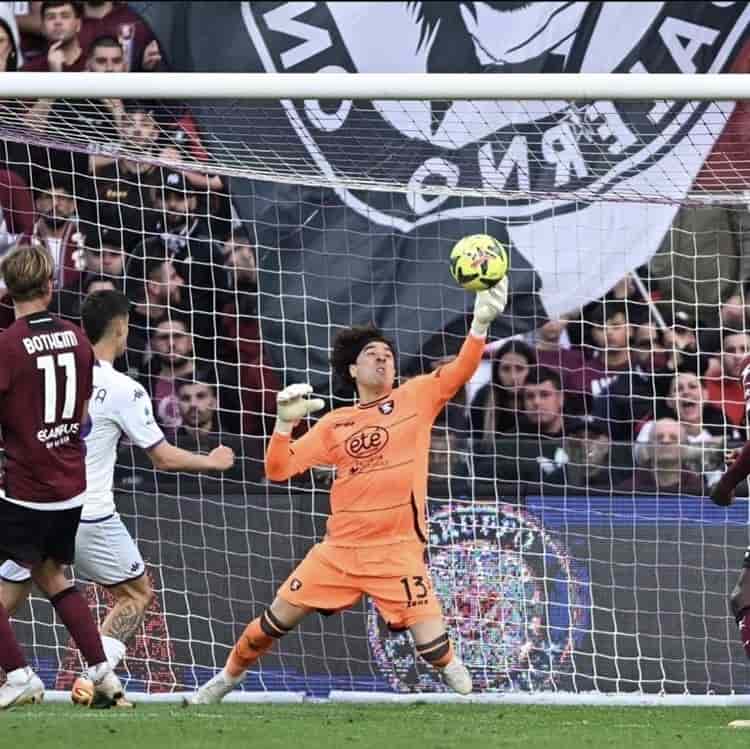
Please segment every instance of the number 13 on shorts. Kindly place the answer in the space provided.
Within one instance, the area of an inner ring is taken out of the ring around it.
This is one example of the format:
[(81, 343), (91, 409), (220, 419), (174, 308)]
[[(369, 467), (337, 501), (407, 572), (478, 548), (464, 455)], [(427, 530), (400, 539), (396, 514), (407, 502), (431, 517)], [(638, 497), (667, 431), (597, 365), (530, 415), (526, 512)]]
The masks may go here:
[(418, 602), (428, 597), (430, 590), (430, 581), (423, 576), (400, 577), (401, 585), (403, 585), (406, 599), (405, 603), (410, 607), (420, 605)]

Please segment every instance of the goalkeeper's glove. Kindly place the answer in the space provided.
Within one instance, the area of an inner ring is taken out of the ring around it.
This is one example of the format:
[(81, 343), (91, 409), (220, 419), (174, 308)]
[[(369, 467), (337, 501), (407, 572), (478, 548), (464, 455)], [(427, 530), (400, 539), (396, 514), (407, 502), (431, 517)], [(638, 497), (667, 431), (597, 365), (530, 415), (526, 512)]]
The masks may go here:
[(507, 275), (491, 289), (477, 293), (474, 308), (473, 319), (471, 327), (472, 332), (479, 336), (485, 336), (493, 320), (504, 311), (508, 298), (508, 280)]
[(325, 404), (321, 398), (306, 398), (314, 389), (308, 384), (301, 383), (288, 386), (277, 394), (277, 417), (275, 431), (285, 434), (290, 434), (294, 427), (302, 418), (323, 408)]

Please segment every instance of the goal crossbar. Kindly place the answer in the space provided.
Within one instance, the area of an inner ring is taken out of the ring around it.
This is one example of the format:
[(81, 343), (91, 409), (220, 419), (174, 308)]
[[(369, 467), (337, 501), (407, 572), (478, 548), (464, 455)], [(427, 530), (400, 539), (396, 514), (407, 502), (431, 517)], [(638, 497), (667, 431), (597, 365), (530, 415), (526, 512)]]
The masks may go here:
[(257, 73), (113, 73), (103, 76), (98, 73), (78, 73), (74, 76), (63, 73), (0, 73), (0, 97), (13, 98), (47, 97), (81, 99), (112, 97), (127, 98), (143, 98), (146, 91), (150, 98), (177, 100), (206, 98), (215, 99), (372, 99), (381, 100), (430, 99), (493, 100), (503, 99), (534, 100), (575, 99), (637, 100), (650, 99), (688, 99), (698, 101), (742, 100), (750, 98), (750, 76), (715, 74), (497, 74), (371, 74), (321, 73), (287, 74)]

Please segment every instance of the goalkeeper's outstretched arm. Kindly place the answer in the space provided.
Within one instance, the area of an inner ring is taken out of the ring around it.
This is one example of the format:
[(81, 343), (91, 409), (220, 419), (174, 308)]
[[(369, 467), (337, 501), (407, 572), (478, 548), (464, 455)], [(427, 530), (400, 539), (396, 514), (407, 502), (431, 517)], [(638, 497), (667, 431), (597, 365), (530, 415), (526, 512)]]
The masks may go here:
[(440, 393), (441, 399), (446, 400), (452, 397), (472, 376), (479, 365), (483, 353), (486, 336), (491, 324), (505, 309), (508, 296), (508, 281), (507, 276), (490, 290), (477, 293), (470, 333), (463, 345), (456, 359), (441, 368), (438, 373), (440, 384)]
[(275, 428), (267, 449), (265, 459), (266, 476), (273, 481), (283, 481), (315, 465), (326, 463), (328, 452), (322, 426), (318, 424), (300, 439), (291, 443), (291, 433), (295, 426), (302, 418), (323, 408), (325, 402), (319, 398), (308, 398), (312, 393), (312, 387), (308, 384), (293, 384), (279, 392), (277, 396), (277, 418)]

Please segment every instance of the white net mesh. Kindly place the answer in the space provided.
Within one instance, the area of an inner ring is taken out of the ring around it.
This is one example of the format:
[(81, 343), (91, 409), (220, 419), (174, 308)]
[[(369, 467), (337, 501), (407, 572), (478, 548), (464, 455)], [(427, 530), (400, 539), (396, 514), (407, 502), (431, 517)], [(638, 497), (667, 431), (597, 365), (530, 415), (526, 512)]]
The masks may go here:
[[(83, 296), (104, 284), (124, 288), (134, 303), (128, 352), (120, 366), (145, 385), (166, 435), (180, 446), (205, 451), (222, 439), (241, 459), (224, 477), (159, 474), (137, 448), (123, 444), (117, 467), (118, 506), (147, 560), (157, 595), (141, 634), (130, 646), (124, 667), (133, 690), (160, 691), (193, 687), (219, 668), (245, 623), (260, 613), (313, 542), (322, 538), (330, 473), (319, 469), (284, 487), (265, 481), (261, 457), (273, 424), (275, 391), (284, 384), (310, 380), (336, 406), (348, 402), (326, 363), (338, 327), (375, 319), (398, 343), (402, 378), (430, 370), (456, 351), (467, 331), (468, 296), (449, 280), (448, 250), (460, 236), (480, 232), (496, 235), (511, 251), (512, 303), (476, 376), (437, 419), (430, 465), (429, 548), (432, 571), (456, 645), (481, 690), (648, 692), (745, 692), (747, 672), (726, 603), (746, 542), (746, 500), (726, 511), (710, 505), (705, 490), (723, 468), (723, 449), (745, 441), (744, 397), (736, 377), (749, 342), (744, 330), (747, 224), (744, 110), (728, 103), (648, 102), (215, 102), (186, 107), (154, 102), (56, 102), (52, 108), (5, 100), (0, 121), (7, 171), (0, 181), (9, 247), (24, 232), (47, 244), (59, 267), (55, 311), (76, 320)], [(368, 601), (337, 617), (308, 619), (250, 674), (243, 688), (325, 694), (331, 689), (443, 690), (433, 671), (419, 661), (407, 634), (391, 634)], [(49, 682), (69, 686), (78, 663), (45, 603), (35, 598), (17, 626)], [(216, 412), (205, 422), (195, 383), (216, 394)]]

